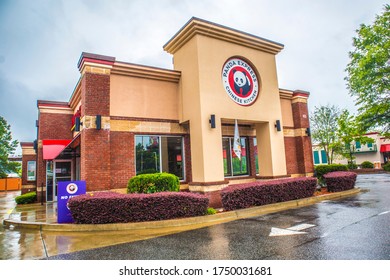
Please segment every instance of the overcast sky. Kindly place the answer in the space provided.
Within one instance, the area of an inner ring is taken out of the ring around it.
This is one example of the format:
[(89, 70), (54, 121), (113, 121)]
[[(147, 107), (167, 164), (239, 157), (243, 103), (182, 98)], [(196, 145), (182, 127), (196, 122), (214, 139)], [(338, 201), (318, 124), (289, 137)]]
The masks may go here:
[(0, 0), (0, 115), (4, 117), (11, 126), (13, 138), (21, 142), (32, 141), (36, 139), (37, 100), (68, 101), (80, 75), (77, 68), (78, 59), (83, 51), (116, 57), (116, 60), (172, 69), (172, 58), (161, 47), (193, 16), (217, 23), (283, 44), (285, 48), (277, 56), (279, 87), (292, 90), (299, 89), (310, 91), (309, 106), (311, 112), (315, 106), (332, 104), (355, 112), (354, 101), (348, 94), (344, 79), (346, 74), (344, 70), (349, 60), (348, 52), (352, 50), (352, 40), (361, 23), (372, 24), (376, 14), (382, 14), (386, 1), (374, 0), (235, 0), (186, 0), (50, 0)]

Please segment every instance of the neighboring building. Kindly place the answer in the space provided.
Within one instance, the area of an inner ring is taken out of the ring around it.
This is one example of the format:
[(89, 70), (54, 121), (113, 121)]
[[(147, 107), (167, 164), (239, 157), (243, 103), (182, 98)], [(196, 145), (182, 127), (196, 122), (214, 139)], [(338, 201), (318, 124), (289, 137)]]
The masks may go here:
[[(17, 162), (21, 165), (22, 165), (22, 156), (20, 155), (11, 155), (8, 157), (8, 161)], [(19, 174), (15, 173), (11, 172), (13, 173), (9, 173), (7, 177), (10, 178), (19, 178), (20, 176)]]
[(328, 164), (328, 159), (326, 153), (326, 151), (322, 148), (317, 145), (313, 144), (312, 148), (313, 150), (313, 159), (314, 165), (324, 164)]
[[(309, 122), (307, 100), (310, 93), (300, 90), (292, 91), (279, 89), (278, 85), (275, 56), (283, 49), (283, 45), (246, 33), (193, 17), (179, 32), (164, 45), (164, 50), (173, 55), (174, 70), (164, 69), (118, 61), (113, 57), (87, 53), (82, 53), (78, 65), (81, 76), (68, 102), (47, 101), (39, 100), (37, 104), (39, 114), (36, 165), (38, 193), (44, 185), (46, 201), (56, 200), (56, 185), (59, 180), (86, 180), (88, 191), (126, 188), (129, 178), (145, 172), (164, 171), (175, 174), (180, 178), (182, 189), (209, 194), (213, 202), (218, 203), (219, 191), (230, 183), (252, 181), (257, 179), (313, 175), (312, 141), (308, 135)], [(234, 123), (237, 119), (240, 134), (241, 160), (233, 152)], [(29, 161), (24, 153), (23, 161)]]
[[(353, 155), (355, 158), (354, 162), (358, 165), (365, 161), (369, 161), (373, 163), (377, 162), (383, 164), (387, 163), (390, 158), (390, 139), (383, 137), (377, 132), (374, 132), (365, 134), (365, 136), (372, 138), (374, 142), (363, 144), (358, 141), (354, 141), (351, 145), (352, 151), (354, 151)], [(328, 162), (325, 151), (318, 146), (313, 144), (313, 159), (315, 165), (322, 164), (327, 164)], [(336, 157), (333, 162), (334, 163), (348, 164), (348, 159), (341, 159)]]
[(32, 142), (22, 142), (20, 143), (22, 150), (22, 193), (24, 193), (36, 190), (37, 185), (36, 182), (36, 170), (37, 160), (36, 151), (34, 147), (34, 143)]

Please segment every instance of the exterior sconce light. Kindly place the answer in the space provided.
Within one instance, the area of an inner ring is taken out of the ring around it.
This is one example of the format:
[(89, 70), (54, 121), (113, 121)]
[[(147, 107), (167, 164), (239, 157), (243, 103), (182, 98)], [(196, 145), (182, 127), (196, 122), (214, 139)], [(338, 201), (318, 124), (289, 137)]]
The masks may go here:
[(80, 121), (80, 117), (76, 117), (75, 120), (75, 129), (73, 129), (77, 132), (80, 131), (80, 125), (84, 124), (81, 122)]
[(210, 122), (210, 127), (212, 128), (216, 128), (215, 117), (215, 116), (213, 113), (211, 116), (210, 114), (209, 124)]
[(276, 120), (275, 127), (277, 131), (281, 131), (281, 127), (280, 120)]
[(101, 129), (101, 115), (96, 115), (96, 129), (99, 130)]
[(311, 136), (311, 131), (309, 127), (307, 129), (306, 127), (306, 132), (307, 136), (311, 137), (309, 136)]

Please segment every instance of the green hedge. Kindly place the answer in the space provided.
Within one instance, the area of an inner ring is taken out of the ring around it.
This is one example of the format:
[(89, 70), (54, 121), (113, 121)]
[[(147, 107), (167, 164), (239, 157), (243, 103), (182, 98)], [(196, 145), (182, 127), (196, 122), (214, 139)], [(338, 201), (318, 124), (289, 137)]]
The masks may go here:
[(374, 168), (374, 164), (372, 162), (368, 161), (365, 161), (361, 163), (361, 167), (363, 168), (367, 168), (370, 169)]
[(314, 171), (315, 169), (315, 176), (316, 176), (318, 180), (320, 185), (324, 185), (325, 183), (324, 178), (323, 176), (328, 173), (338, 171), (347, 171), (349, 170), (347, 165), (339, 164), (330, 164), (328, 165), (319, 165), (315, 166)]
[(386, 163), (384, 166), (383, 164), (383, 169), (386, 171), (390, 172), (390, 162)]
[(349, 170), (351, 170), (358, 169), (358, 165), (354, 163), (348, 163), (348, 165), (347, 165)]
[(152, 174), (144, 174), (138, 175), (130, 179), (128, 183), (127, 192), (130, 193), (152, 193), (169, 191), (170, 192), (177, 192), (180, 190), (180, 186), (178, 177), (172, 174), (166, 173), (156, 173)]
[(37, 197), (37, 195), (35, 191), (33, 192), (29, 192), (25, 194), (18, 196), (15, 198), (15, 202), (18, 204), (25, 204), (34, 203), (36, 201)]

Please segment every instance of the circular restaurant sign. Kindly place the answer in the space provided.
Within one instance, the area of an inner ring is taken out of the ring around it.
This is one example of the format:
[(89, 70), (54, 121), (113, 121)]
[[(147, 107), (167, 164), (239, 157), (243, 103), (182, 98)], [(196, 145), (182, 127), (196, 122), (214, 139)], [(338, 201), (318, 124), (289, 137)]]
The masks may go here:
[(229, 97), (235, 102), (240, 105), (248, 106), (254, 103), (259, 93), (259, 84), (257, 76), (253, 68), (248, 63), (241, 59), (237, 58), (231, 58), (224, 64), (222, 72), (222, 79), (223, 85)]

